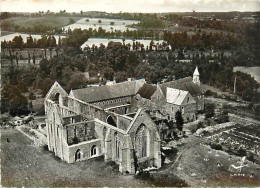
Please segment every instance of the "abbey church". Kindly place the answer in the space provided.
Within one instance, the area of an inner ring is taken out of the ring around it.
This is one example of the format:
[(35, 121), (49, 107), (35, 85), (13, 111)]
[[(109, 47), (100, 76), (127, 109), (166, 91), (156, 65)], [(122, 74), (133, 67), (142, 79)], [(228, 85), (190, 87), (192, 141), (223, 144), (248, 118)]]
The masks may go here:
[(159, 129), (153, 120), (156, 119), (174, 120), (176, 111), (181, 111), (184, 121), (188, 122), (196, 120), (197, 116), (197, 112), (204, 109), (204, 97), (201, 89), (198, 70), (196, 66), (193, 76), (173, 81), (155, 85), (148, 84), (143, 80), (139, 80), (129, 81), (96, 87), (88, 87), (83, 89), (71, 90), (69, 94), (56, 82), (53, 84), (45, 98), (45, 107), (48, 145), (48, 149), (63, 160), (69, 163), (88, 159), (103, 155), (105, 161), (115, 161), (119, 166), (119, 172), (133, 174), (137, 171), (137, 166), (144, 164), (148, 167), (153, 166), (159, 168), (161, 167), (161, 139)]

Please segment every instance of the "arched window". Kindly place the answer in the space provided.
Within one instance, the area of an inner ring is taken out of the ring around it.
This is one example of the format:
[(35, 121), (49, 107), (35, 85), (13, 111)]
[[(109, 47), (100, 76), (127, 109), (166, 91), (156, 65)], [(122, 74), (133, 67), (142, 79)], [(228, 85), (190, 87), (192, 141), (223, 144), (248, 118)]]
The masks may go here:
[(107, 129), (105, 126), (103, 129), (103, 136), (104, 140), (105, 140)]
[(91, 148), (91, 156), (96, 156), (97, 154), (97, 149), (96, 145), (93, 145)]
[(60, 103), (59, 102), (60, 93), (56, 93), (54, 98), (54, 102), (56, 103)]
[(81, 157), (81, 153), (80, 149), (78, 149), (75, 154), (75, 161), (80, 160), (82, 156)]
[(137, 130), (135, 138), (135, 149), (137, 158), (141, 158), (149, 156), (148, 155), (148, 141), (149, 135), (148, 135), (149, 133), (147, 127), (143, 124), (141, 124)]
[(109, 115), (107, 118), (107, 123), (115, 127), (117, 127), (116, 123), (115, 122), (112, 117), (112, 116)]

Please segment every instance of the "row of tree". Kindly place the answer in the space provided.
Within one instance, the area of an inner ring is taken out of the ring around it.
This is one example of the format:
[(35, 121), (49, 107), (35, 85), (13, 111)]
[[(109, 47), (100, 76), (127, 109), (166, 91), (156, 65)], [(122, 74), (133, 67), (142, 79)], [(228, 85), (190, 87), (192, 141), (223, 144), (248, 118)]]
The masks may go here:
[(213, 49), (228, 50), (238, 48), (244, 41), (242, 36), (237, 35), (223, 34), (222, 32), (213, 34), (212, 32), (208, 33), (202, 32), (203, 33), (197, 32), (192, 35), (188, 35), (187, 32), (174, 32), (176, 33), (168, 32), (164, 32), (163, 39), (169, 43), (172, 47), (173, 49), (177, 48), (181, 48), (192, 49), (192, 48), (197, 49)]

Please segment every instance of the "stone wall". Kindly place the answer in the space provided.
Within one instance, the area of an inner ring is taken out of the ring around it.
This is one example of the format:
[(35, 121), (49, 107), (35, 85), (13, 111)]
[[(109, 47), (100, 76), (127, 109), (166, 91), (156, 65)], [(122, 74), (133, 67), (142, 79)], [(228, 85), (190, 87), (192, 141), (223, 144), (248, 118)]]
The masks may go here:
[(204, 95), (199, 95), (201, 96), (195, 96), (194, 98), (196, 102), (198, 112), (199, 111), (203, 111), (204, 109), (204, 104), (205, 106), (204, 101)]
[[(96, 139), (88, 141), (73, 145), (69, 146), (68, 147), (68, 154), (69, 154), (65, 160), (69, 163), (71, 163), (75, 162), (75, 155), (77, 151), (80, 151), (81, 153), (81, 157), (78, 161), (84, 160), (100, 156), (101, 155), (102, 155), (100, 148), (101, 148), (100, 139)], [(96, 146), (97, 152), (97, 154), (93, 156), (91, 156), (91, 148), (94, 146)]]
[(67, 126), (66, 125), (67, 137), (67, 141), (68, 145), (76, 144), (75, 143), (75, 138), (76, 138), (78, 142), (82, 142), (94, 139), (98, 138), (97, 137), (97, 135), (95, 131), (95, 127), (93, 122), (81, 122), (79, 123), (71, 124)]
[(83, 120), (82, 115), (73, 115), (71, 116), (63, 117), (63, 125), (65, 125), (75, 123), (81, 122)]
[(155, 159), (155, 166), (159, 168), (161, 167), (161, 160), (160, 141), (160, 137), (155, 124), (152, 120), (150, 116), (142, 110), (139, 115), (136, 119), (133, 125), (129, 131), (130, 137), (134, 144), (137, 130), (141, 124), (145, 125), (147, 128), (149, 133), (148, 146), (148, 155), (146, 159), (147, 160)]
[(128, 128), (132, 120), (130, 119), (125, 118), (121, 116), (117, 116), (118, 128), (119, 128), (126, 131)]

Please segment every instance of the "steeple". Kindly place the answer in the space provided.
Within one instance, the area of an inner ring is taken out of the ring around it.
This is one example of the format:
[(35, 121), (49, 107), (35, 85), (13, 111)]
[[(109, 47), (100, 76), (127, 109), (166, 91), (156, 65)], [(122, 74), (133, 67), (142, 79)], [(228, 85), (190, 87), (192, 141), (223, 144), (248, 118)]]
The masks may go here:
[(197, 65), (196, 68), (193, 74), (193, 83), (195, 83), (199, 85), (200, 85), (200, 81), (199, 76), (200, 75), (198, 69)]

